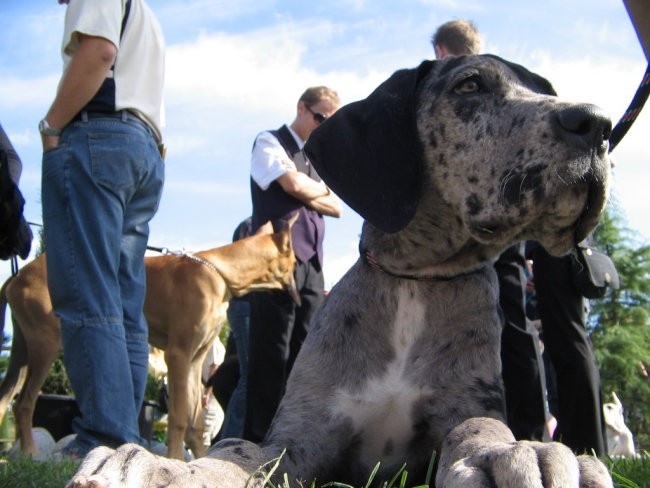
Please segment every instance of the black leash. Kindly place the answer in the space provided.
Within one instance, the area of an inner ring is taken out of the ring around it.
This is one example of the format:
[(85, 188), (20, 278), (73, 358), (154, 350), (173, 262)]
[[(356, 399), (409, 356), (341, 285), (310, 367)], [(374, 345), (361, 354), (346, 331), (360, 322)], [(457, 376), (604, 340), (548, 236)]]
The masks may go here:
[(609, 152), (611, 153), (627, 132), (640, 113), (650, 93), (650, 63), (649, 63), (643, 78), (627, 110), (612, 131), (609, 141)]

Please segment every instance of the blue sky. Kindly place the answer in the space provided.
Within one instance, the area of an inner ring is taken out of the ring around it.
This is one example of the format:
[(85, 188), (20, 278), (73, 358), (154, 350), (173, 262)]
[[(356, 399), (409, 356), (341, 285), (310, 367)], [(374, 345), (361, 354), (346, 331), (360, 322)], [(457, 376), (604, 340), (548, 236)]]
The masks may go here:
[[(167, 42), (166, 105), (167, 110), (166, 141), (169, 148), (166, 166), (166, 185), (160, 210), (152, 222), (150, 244), (176, 250), (200, 250), (229, 243), (236, 224), (251, 213), (248, 172), (251, 144), (257, 132), (292, 121), (298, 96), (307, 86), (325, 84), (337, 89), (344, 103), (360, 99), (397, 69), (415, 66), (433, 54), (429, 39), (438, 24), (454, 18), (472, 18), (484, 36), (484, 50), (517, 62), (549, 78), (562, 98), (599, 104), (617, 121), (626, 108), (647, 64), (621, 0), (549, 0), (543, 3), (527, 0), (323, 0), (316, 2), (261, 0), (148, 0), (163, 27)], [(64, 8), (54, 0), (0, 0), (0, 119), (25, 163), (21, 184), (27, 202), (26, 215), (31, 222), (41, 222), (40, 195), (41, 146), (36, 124), (45, 114), (54, 95), (61, 70), (60, 47)], [(650, 239), (647, 189), (650, 178), (650, 147), (644, 137), (650, 134), (650, 107), (645, 111), (614, 153), (617, 164), (614, 177), (614, 196), (625, 212), (630, 226), (644, 242)], [(325, 276), (329, 288), (356, 259), (361, 219), (346, 206), (342, 219), (327, 219)], [(0, 280), (9, 275), (9, 263), (0, 262)]]

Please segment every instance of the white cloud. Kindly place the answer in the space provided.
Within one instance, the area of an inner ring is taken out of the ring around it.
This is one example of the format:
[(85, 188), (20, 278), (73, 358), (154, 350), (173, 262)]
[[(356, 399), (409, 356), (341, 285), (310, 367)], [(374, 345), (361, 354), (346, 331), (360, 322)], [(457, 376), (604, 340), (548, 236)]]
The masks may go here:
[(306, 45), (302, 36), (313, 35), (331, 30), (332, 26), (327, 23), (306, 22), (307, 25), (284, 25), (241, 35), (215, 34), (203, 34), (193, 41), (169, 47), (167, 58), (166, 87), (166, 99), (176, 105), (196, 104), (206, 110), (210, 110), (219, 105), (254, 113), (264, 111), (293, 114), (298, 97), (307, 86), (326, 84), (336, 89), (344, 101), (351, 101), (363, 97), (386, 76), (378, 70), (362, 75), (346, 71), (317, 72), (305, 66)]

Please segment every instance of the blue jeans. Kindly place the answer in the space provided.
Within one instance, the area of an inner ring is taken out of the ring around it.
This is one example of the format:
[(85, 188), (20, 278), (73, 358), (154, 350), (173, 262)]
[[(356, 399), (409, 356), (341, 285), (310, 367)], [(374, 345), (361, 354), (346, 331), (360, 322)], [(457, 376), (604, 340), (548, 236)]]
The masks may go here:
[(250, 309), (248, 300), (244, 297), (231, 299), (227, 313), (228, 319), (235, 341), (239, 367), (239, 379), (229, 401), (219, 439), (232, 438), (243, 438), (246, 410), (246, 397), (248, 366), (248, 360)]
[(138, 426), (138, 415), (142, 404), (147, 375), (148, 353), (148, 329), (143, 313), (146, 280), (143, 260), (148, 240), (149, 222), (157, 210), (164, 182), (164, 168), (153, 132), (142, 122), (126, 111), (115, 114), (85, 117), (68, 125), (62, 133), (59, 146), (44, 153), (42, 171), (42, 199), (48, 282), (55, 314), (60, 320), (65, 365), (82, 417), (75, 419), (73, 429), (77, 433), (76, 450), (83, 452), (99, 445), (117, 446), (129, 442), (143, 443)]

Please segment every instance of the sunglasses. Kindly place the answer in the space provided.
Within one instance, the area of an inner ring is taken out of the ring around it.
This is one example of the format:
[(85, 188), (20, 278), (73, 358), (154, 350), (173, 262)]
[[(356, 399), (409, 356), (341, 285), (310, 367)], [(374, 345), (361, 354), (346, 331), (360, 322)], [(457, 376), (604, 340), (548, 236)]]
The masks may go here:
[(313, 118), (316, 123), (320, 124), (326, 120), (327, 116), (321, 113), (315, 112), (307, 105), (305, 105), (306, 109), (312, 114)]

